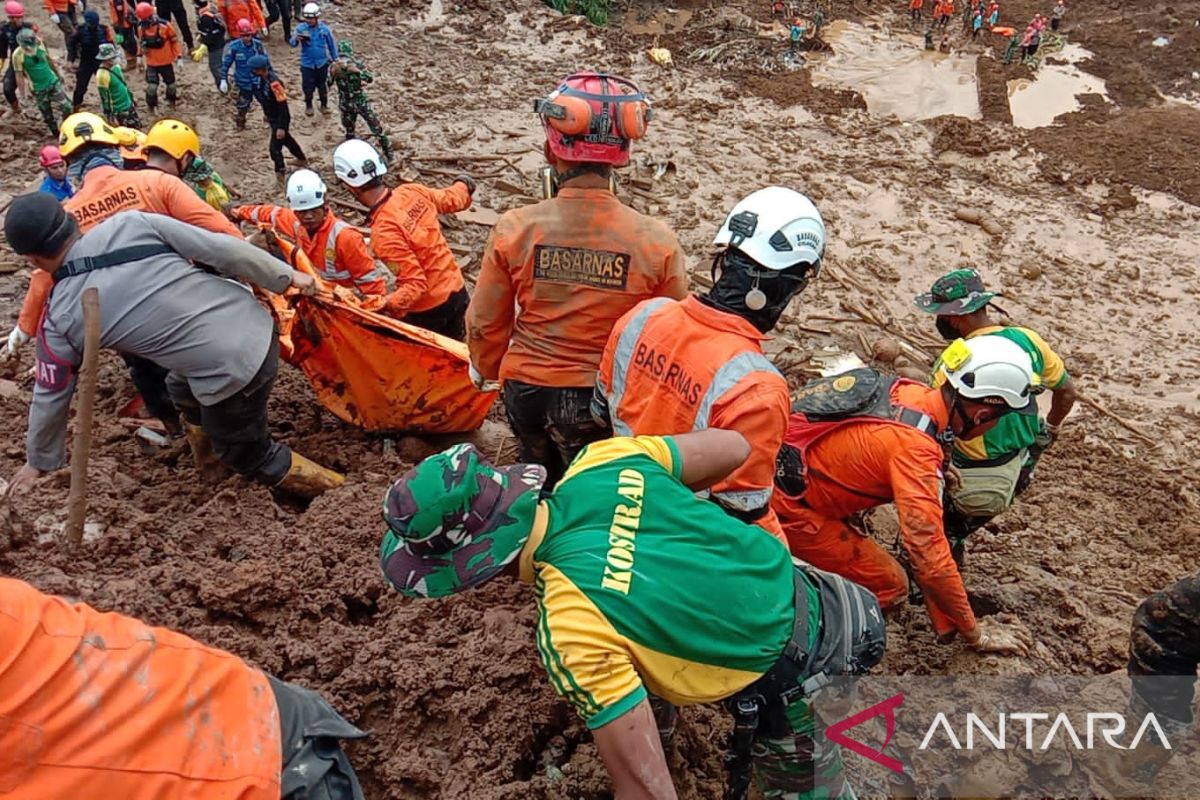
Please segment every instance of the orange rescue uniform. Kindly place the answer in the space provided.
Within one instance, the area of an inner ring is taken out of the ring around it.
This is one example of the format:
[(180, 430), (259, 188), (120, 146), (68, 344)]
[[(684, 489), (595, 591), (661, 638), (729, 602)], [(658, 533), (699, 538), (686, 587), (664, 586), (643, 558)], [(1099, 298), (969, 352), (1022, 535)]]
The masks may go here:
[(61, 14), (67, 14), (72, 0), (43, 0), (43, 6), (48, 13), (52, 14), (56, 13)]
[(443, 235), (438, 218), (438, 213), (457, 213), (471, 206), (471, 196), (465, 183), (456, 182), (448, 188), (441, 190), (414, 183), (403, 184), (392, 191), (371, 213), (371, 246), (375, 254), (396, 277), (396, 289), (388, 296), (386, 309), (389, 316), (401, 318), (410, 313), (424, 312), (441, 305), (465, 286), (461, 270)]
[(485, 252), (475, 292), (467, 313), (468, 343), (472, 362), (485, 379), (516, 380), (540, 387), (593, 387), (604, 345), (616, 321), (639, 302), (658, 296), (681, 299), (687, 295), (685, 260), (674, 233), (662, 222), (643, 215), (622, 204), (607, 188), (564, 188), (552, 199), (506, 212), (494, 227)]
[[(151, 26), (143, 26), (139, 24), (137, 31), (138, 40), (147, 67), (158, 67), (169, 66), (182, 56), (182, 49), (177, 36), (171, 24), (160, 20)], [(163, 39), (164, 43), (161, 47), (153, 48), (145, 46), (145, 39), (158, 36)]]
[[(840, 574), (872, 590), (884, 608), (900, 604), (908, 594), (908, 579), (903, 567), (885, 549), (847, 521), (854, 514), (893, 501), (899, 517), (901, 539), (938, 635), (971, 632), (977, 624), (943, 530), (942, 487), (943, 448), (928, 434), (899, 423), (869, 420), (841, 425), (812, 443), (804, 454), (807, 485), (799, 500), (777, 490), (771, 499), (793, 554), (817, 567)], [(892, 387), (892, 403), (928, 414), (942, 431), (947, 426), (949, 414), (939, 390), (901, 381)]]
[(0, 578), (0, 794), (17, 798), (119, 798), (123, 800), (153, 800), (157, 798), (279, 800), (282, 748), (278, 707), (267, 677), (235, 656), (205, 646), (181, 634), (42, 593), (23, 581)]
[(360, 232), (352, 225), (328, 211), (321, 226), (314, 234), (309, 234), (291, 209), (270, 205), (248, 205), (232, 208), (232, 214), (238, 219), (253, 223), (269, 223), (279, 232), (295, 241), (308, 257), (319, 277), (326, 281), (358, 291), (364, 295), (381, 297), (386, 291), (386, 280), (377, 269), (375, 260)]
[[(74, 215), (83, 234), (118, 212), (130, 209), (165, 215), (211, 231), (241, 237), (241, 233), (233, 223), (198, 197), (194, 191), (179, 179), (156, 170), (123, 171), (111, 166), (101, 166), (88, 170), (77, 193), (63, 204), (65, 209)], [(31, 335), (37, 330), (42, 311), (53, 284), (51, 273), (34, 269), (18, 320), (18, 328)]]
[(782, 540), (786, 537), (769, 503), (774, 485), (775, 463), (787, 425), (790, 402), (787, 382), (764, 354), (760, 343), (768, 338), (742, 317), (710, 307), (693, 296), (677, 302), (659, 298), (641, 303), (616, 323), (604, 351), (597, 376), (597, 386), (607, 399), (614, 432), (617, 436), (667, 435), (711, 428), (735, 429), (751, 443), (751, 454), (743, 465), (711, 489), (711, 495), (721, 506), (743, 515), (766, 512), (752, 520)]
[(237, 25), (239, 19), (249, 19), (256, 33), (266, 28), (265, 18), (262, 11), (256, 0), (218, 0), (218, 10), (224, 20), (230, 40), (239, 36)]

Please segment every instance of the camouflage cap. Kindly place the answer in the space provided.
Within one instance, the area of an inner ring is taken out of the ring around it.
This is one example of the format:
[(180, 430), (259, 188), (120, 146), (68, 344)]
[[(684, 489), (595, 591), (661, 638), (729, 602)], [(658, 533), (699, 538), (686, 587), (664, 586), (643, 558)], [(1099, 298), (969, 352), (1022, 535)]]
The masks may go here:
[(429, 457), (398, 479), (385, 494), (383, 513), (388, 529), (381, 546), (381, 564), (386, 577), (398, 592), (410, 597), (443, 597), (478, 585), (492, 578), (516, 558), (531, 533), (541, 486), (545, 483), (547, 471), (539, 465), (523, 464), (495, 468), (472, 444), (460, 444)]
[(928, 313), (945, 316), (959, 316), (971, 313), (989, 304), (999, 294), (986, 291), (982, 278), (975, 269), (959, 269), (948, 273), (935, 281), (930, 291), (917, 296), (914, 301), (917, 307)]

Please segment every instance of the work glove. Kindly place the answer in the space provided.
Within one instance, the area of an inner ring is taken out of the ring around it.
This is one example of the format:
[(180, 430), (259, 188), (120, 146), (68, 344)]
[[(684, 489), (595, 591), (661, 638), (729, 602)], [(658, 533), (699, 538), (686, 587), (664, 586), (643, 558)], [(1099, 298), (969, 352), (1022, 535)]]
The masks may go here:
[(228, 94), (229, 89), (229, 85), (227, 79), (222, 79), (219, 85), (219, 89), (220, 93), (224, 94)]
[(474, 364), (469, 362), (469, 376), (472, 384), (480, 391), (484, 391), (488, 383), (488, 381), (479, 373)]
[(15, 356), (21, 347), (29, 341), (30, 335), (22, 331), (18, 326), (14, 326), (8, 336), (4, 346), (0, 351), (1, 360), (7, 360)]
[(455, 182), (461, 182), (466, 185), (469, 195), (473, 195), (477, 186), (476, 181), (470, 176), (466, 174), (460, 174), (455, 178)]
[(60, 24), (61, 18), (58, 13), (51, 13), (50, 18), (51, 22), (56, 25)]

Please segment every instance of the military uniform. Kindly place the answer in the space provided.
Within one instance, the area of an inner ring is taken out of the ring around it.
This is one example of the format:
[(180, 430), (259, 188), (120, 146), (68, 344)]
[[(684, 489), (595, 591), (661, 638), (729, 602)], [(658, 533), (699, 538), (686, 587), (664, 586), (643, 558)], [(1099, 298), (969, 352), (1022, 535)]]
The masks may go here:
[(383, 128), (363, 87), (373, 81), (373, 77), (361, 60), (354, 56), (348, 42), (343, 41), (339, 45), (340, 58), (331, 66), (330, 81), (338, 90), (338, 101), (341, 120), (347, 139), (356, 138), (355, 130), (357, 117), (362, 116), (370, 131), (374, 135), (387, 162), (392, 163), (394, 156), (390, 140)]

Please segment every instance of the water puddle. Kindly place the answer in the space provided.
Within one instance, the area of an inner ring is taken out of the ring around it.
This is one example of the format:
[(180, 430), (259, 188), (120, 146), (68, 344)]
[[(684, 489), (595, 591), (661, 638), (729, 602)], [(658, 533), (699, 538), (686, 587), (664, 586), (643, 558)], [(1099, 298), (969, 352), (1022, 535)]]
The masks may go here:
[(694, 12), (687, 9), (673, 9), (667, 8), (659, 11), (642, 22), (628, 21), (624, 24), (624, 29), (631, 33), (643, 35), (658, 35), (676, 31), (682, 29), (692, 17)]
[(1060, 52), (1047, 55), (1032, 81), (1024, 79), (1008, 81), (1009, 103), (1015, 127), (1036, 128), (1051, 125), (1058, 116), (1081, 109), (1077, 96), (1083, 94), (1099, 94), (1108, 99), (1104, 80), (1082, 71), (1075, 65), (1093, 56), (1091, 52), (1076, 44), (1066, 44)]
[(879, 116), (893, 116), (904, 121), (915, 121), (945, 115), (954, 115), (975, 119), (981, 117), (976, 78), (976, 56), (924, 51), (922, 37), (913, 34), (873, 30), (859, 24), (837, 20), (822, 31), (822, 38), (833, 47), (833, 54), (813, 54), (809, 60), (814, 85), (829, 85), (855, 90), (863, 96), (870, 113)]

